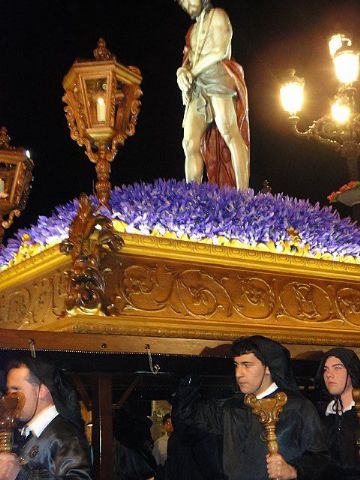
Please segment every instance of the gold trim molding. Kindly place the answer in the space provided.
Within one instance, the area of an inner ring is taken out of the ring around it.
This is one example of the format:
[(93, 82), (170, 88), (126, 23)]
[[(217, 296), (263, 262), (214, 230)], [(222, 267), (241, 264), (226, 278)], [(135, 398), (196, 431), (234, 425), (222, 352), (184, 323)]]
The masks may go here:
[(8, 329), (95, 334), (149, 336), (164, 338), (204, 339), (229, 341), (241, 335), (259, 333), (273, 337), (285, 343), (303, 345), (339, 345), (360, 346), (360, 265), (336, 262), (258, 251), (132, 234), (123, 234), (124, 246), (120, 253), (106, 255), (101, 266), (107, 270), (105, 293), (114, 313), (111, 317), (90, 315), (66, 316), (65, 302), (66, 294), (66, 271), (70, 265), (70, 260), (59, 252), (59, 245), (52, 247), (0, 273), (0, 328)]

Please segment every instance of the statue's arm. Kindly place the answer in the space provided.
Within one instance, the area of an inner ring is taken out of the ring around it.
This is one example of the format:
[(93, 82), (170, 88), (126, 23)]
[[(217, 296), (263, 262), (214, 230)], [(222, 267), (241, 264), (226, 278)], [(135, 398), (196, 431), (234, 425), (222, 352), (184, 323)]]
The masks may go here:
[(198, 62), (191, 69), (192, 76), (195, 77), (208, 68), (208, 67), (225, 59), (229, 59), (231, 55), (231, 51), (232, 27), (228, 16), (224, 10), (216, 8), (214, 11), (208, 33), (212, 47), (210, 52), (201, 56)]

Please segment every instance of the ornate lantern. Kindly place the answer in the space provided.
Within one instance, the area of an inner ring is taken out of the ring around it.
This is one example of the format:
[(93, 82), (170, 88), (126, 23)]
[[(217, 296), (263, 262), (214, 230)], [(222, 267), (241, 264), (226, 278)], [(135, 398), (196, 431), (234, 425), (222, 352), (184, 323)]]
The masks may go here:
[[(12, 225), (14, 216), (19, 217), (22, 210), (25, 208), (29, 194), (32, 177), (33, 161), (31, 160), (29, 152), (22, 148), (17, 148), (9, 146), (10, 138), (5, 127), (0, 128), (0, 243), (4, 234), (4, 229), (8, 228)], [(3, 218), (8, 215), (7, 221)]]
[(66, 104), (65, 111), (72, 139), (77, 141), (80, 146), (84, 145), (89, 159), (96, 164), (97, 181), (96, 186), (96, 193), (99, 200), (103, 205), (109, 207), (109, 199), (111, 187), (109, 179), (110, 173), (110, 162), (114, 159), (119, 145), (123, 145), (127, 137), (134, 134), (140, 103), (139, 99), (142, 93), (139, 85), (142, 79), (139, 69), (135, 67), (126, 67), (117, 62), (115, 56), (110, 53), (105, 44), (104, 40), (100, 38), (97, 47), (94, 51), (95, 61), (75, 61), (70, 70), (64, 78), (63, 83), (65, 94), (62, 99)]

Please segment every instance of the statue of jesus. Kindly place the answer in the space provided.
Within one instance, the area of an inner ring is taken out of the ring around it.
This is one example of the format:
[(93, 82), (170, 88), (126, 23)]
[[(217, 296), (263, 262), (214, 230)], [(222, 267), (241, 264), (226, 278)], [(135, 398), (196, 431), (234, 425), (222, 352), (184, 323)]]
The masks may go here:
[(241, 190), (247, 189), (249, 185), (249, 131), (247, 91), (242, 67), (231, 59), (231, 50), (232, 28), (229, 18), (225, 11), (219, 8), (213, 8), (209, 0), (176, 0), (179, 4), (195, 21), (187, 35), (183, 63), (177, 71), (177, 81), (182, 93), (185, 110), (183, 124), (184, 131), (183, 144), (185, 155), (185, 174), (187, 182), (193, 181), (202, 182), (204, 162), (206, 166), (208, 181), (221, 185), (232, 185)]

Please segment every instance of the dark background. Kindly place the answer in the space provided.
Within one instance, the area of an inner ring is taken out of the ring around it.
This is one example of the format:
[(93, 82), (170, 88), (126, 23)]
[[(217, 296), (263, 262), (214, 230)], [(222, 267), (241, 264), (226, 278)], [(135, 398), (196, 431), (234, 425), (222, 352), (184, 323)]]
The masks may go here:
[[(70, 137), (63, 110), (62, 95), (62, 80), (76, 58), (91, 58), (99, 36), (104, 37), (108, 47), (121, 64), (139, 66), (144, 77), (142, 104), (135, 136), (128, 139), (112, 164), (112, 185), (126, 184), (141, 180), (150, 181), (159, 177), (182, 179), (184, 158), (181, 146), (183, 109), (175, 75), (176, 70), (181, 62), (185, 34), (192, 21), (173, 0), (16, 0), (10, 1), (0, 0), (1, 29), (0, 34), (1, 65), (0, 70), (0, 124), (7, 127), (14, 146), (22, 146), (30, 150), (35, 164), (33, 186), (27, 208), (15, 225), (16, 229), (34, 222), (39, 214), (49, 215), (54, 206), (72, 199), (82, 191), (91, 193), (95, 176), (94, 166)], [(233, 55), (244, 67), (249, 93), (251, 140), (251, 187), (259, 191), (264, 179), (269, 179), (274, 192), (280, 192), (327, 205), (326, 196), (349, 180), (346, 161), (328, 147), (293, 136), (288, 128), (287, 117), (279, 105), (279, 88), (288, 68), (295, 67), (299, 76), (305, 77), (307, 97), (303, 115), (303, 126), (327, 112), (337, 84), (328, 52), (327, 39), (334, 31), (345, 30), (352, 33), (354, 47), (360, 46), (360, 5), (358, 1), (263, 1), (217, 0), (214, 4), (225, 9), (229, 15), (233, 26)], [(350, 214), (349, 210), (342, 208), (341, 215)]]

